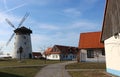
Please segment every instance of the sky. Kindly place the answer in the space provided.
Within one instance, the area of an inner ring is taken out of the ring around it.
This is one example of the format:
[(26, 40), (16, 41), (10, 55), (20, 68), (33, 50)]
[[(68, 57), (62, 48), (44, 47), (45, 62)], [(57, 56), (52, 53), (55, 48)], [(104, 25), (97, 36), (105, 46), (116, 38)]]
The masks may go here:
[(9, 19), (16, 28), (27, 11), (28, 12), (31, 13), (30, 14), (23, 24), (21, 25), (31, 29), (33, 32), (31, 35), (32, 44), (32, 48), (33, 52), (38, 52), (45, 49), (45, 48), (55, 46), (53, 45), (58, 45), (73, 46), (77, 47), (78, 45), (80, 33), (87, 32), (101, 31), (102, 27), (103, 19), (104, 15), (105, 3), (106, 0), (0, 0), (0, 43), (0, 47), (3, 47), (1, 51), (5, 52), (6, 53), (11, 53), (14, 49), (14, 37), (12, 40), (7, 47), (6, 44), (10, 37), (14, 31), (14, 27), (13, 29), (5, 20), (6, 18)]

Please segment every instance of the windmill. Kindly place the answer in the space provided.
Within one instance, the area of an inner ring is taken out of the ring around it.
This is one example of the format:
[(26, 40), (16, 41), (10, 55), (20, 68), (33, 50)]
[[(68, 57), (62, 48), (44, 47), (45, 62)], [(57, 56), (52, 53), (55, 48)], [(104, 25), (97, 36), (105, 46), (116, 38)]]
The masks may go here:
[[(7, 18), (5, 19), (8, 24), (13, 28), (16, 29), (20, 27), (20, 25), (21, 27), (23, 23), (29, 15), (29, 13), (26, 13), (24, 17), (22, 19), (17, 28), (10, 22)], [(6, 44), (7, 47), (8, 45), (12, 39), (14, 37), (15, 33), (13, 33), (10, 38)]]
[[(14, 36), (15, 36), (14, 49), (12, 57), (15, 58), (31, 58), (32, 56), (32, 52), (31, 39), (30, 35), (32, 32), (33, 31), (25, 27), (21, 27), (23, 23), (29, 15), (29, 13), (26, 13), (24, 17), (22, 19), (18, 25), (17, 29), (7, 18), (5, 19), (8, 24), (13, 28), (15, 29), (13, 34), (12, 34), (10, 38), (6, 44), (7, 47), (9, 43), (10, 43)], [(23, 52), (22, 53), (18, 52), (21, 50), (18, 50), (22, 47), (23, 48)]]

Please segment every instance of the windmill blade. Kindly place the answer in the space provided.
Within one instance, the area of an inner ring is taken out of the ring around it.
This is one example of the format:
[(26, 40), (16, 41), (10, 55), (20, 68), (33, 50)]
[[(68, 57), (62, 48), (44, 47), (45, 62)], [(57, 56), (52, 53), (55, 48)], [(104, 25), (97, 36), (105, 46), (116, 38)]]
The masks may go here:
[(15, 34), (16, 33), (13, 33), (10, 38), (6, 44), (7, 47), (8, 45), (12, 39)]
[(23, 23), (29, 15), (29, 13), (26, 13), (24, 17), (22, 19), (17, 28), (19, 28)]
[(15, 29), (16, 29), (14, 25), (6, 18), (7, 19), (5, 19), (8, 24)]

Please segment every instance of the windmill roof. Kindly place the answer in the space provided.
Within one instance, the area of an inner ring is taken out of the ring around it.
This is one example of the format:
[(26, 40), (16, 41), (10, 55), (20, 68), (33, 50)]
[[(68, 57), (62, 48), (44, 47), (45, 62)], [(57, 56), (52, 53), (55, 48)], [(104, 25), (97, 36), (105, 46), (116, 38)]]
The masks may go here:
[(82, 33), (80, 34), (79, 47), (80, 49), (84, 49), (95, 48), (104, 48), (104, 47), (103, 43), (100, 42), (101, 34), (101, 32), (89, 32), (87, 33)]
[(24, 34), (28, 33), (32, 33), (32, 30), (29, 29), (23, 26), (23, 27), (18, 28), (15, 30), (13, 31), (16, 33), (20, 33)]

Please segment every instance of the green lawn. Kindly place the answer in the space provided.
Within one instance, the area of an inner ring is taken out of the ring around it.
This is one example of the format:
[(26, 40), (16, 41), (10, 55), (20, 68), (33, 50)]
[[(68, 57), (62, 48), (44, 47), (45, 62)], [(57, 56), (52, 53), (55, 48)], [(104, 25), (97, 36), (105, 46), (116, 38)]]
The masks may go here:
[[(71, 69), (84, 69), (86, 70), (74, 71), (69, 71), (70, 75), (72, 75), (72, 77), (112, 77), (110, 76), (109, 76), (106, 74), (105, 73), (106, 64), (104, 63), (93, 63), (85, 62), (81, 62), (79, 63), (75, 63), (67, 65), (66, 66), (65, 68), (70, 70)], [(99, 70), (99, 69), (103, 69), (104, 70)], [(86, 69), (90, 69), (91, 70), (88, 70)], [(96, 70), (93, 70), (91, 69), (95, 69)]]
[(29, 67), (26, 67), (22, 68), (8, 68), (0, 69), (0, 77), (34, 77), (36, 74), (42, 67), (31, 67), (27, 68)]
[(11, 59), (7, 60), (0, 60), (0, 67), (4, 66), (2, 67), (7, 66), (15, 66), (28, 65), (43, 65), (48, 64), (59, 63), (61, 61), (52, 61), (46, 60), (48, 61), (37, 59), (27, 59), (21, 61), (21, 62), (18, 60), (14, 59)]
[[(34, 77), (39, 70), (40, 72), (40, 69), (44, 67), (44, 66), (48, 64), (58, 63), (61, 61), (48, 61), (36, 59), (29, 59), (23, 60), (20, 62), (19, 60), (15, 60), (12, 59), (8, 60), (0, 60), (0, 73), (0, 77)], [(9, 66), (21, 66), (19, 67), (9, 67), (8, 69), (8, 65)], [(7, 68), (1, 68), (2, 67), (7, 67)], [(20, 67), (23, 66), (25, 67)]]
[(78, 62), (80, 63), (75, 63), (67, 65), (66, 66), (65, 68), (68, 69), (105, 69), (106, 68), (106, 64), (104, 63), (92, 63), (86, 62), (88, 63), (84, 62)]
[(111, 77), (113, 76), (109, 76), (101, 71), (70, 71), (71, 72), (69, 72), (71, 76), (72, 74), (72, 77)]

